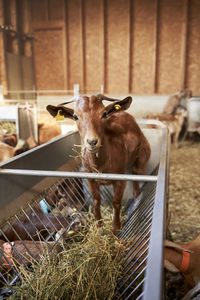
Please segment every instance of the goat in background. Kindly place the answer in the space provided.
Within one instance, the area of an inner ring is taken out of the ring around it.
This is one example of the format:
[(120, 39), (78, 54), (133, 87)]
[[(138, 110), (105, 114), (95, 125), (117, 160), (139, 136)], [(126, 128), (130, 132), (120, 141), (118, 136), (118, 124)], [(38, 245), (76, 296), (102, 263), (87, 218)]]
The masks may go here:
[[(93, 95), (89, 97), (85, 96), (79, 96), (76, 100), (76, 105), (75, 109), (68, 108), (63, 105), (73, 101), (66, 102), (56, 106), (48, 105), (47, 110), (54, 118), (59, 114), (67, 118), (75, 120), (80, 134), (82, 145), (82, 163), (86, 172), (94, 172), (120, 174), (124, 174), (131, 167), (134, 174), (145, 174), (145, 168), (150, 156), (151, 151), (149, 143), (137, 123), (133, 116), (125, 112), (130, 106), (132, 101), (132, 97), (127, 97), (122, 100), (109, 98), (101, 94), (97, 95)], [(120, 216), (121, 203), (126, 184), (124, 181), (116, 181), (88, 180), (89, 189), (93, 197), (94, 207), (94, 214), (97, 221), (101, 221), (101, 215), (100, 208), (101, 198), (99, 188), (101, 184), (113, 184), (114, 192), (113, 203), (114, 213), (112, 225), (113, 233), (117, 234), (121, 227)], [(134, 182), (134, 200), (139, 195), (140, 191), (138, 182)], [(102, 100), (114, 101), (111, 105), (104, 106)]]

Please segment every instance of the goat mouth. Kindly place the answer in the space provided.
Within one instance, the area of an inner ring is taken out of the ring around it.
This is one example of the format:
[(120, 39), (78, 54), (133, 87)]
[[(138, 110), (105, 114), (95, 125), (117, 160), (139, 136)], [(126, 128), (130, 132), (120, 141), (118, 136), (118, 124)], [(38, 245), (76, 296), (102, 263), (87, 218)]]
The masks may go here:
[(99, 147), (89, 147), (85, 148), (88, 149), (86, 150), (93, 154), (94, 152), (94, 154), (98, 152), (99, 151)]

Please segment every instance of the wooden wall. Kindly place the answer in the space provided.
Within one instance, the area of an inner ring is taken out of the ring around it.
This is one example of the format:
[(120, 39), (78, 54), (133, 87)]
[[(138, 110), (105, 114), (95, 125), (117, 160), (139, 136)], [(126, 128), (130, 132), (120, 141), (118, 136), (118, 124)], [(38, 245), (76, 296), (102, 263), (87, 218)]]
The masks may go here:
[(37, 89), (53, 90), (58, 89), (73, 89), (73, 85), (79, 83), (82, 92), (88, 93), (100, 91), (100, 86), (104, 84), (104, 92), (110, 94), (145, 94), (149, 95), (156, 94), (171, 94), (185, 87), (192, 90), (193, 95), (200, 95), (200, 61), (199, 57), (200, 49), (200, 0), (194, 0), (82, 0), (23, 0), (23, 3), (28, 2), (30, 17), (27, 21), (34, 35), (35, 76)]

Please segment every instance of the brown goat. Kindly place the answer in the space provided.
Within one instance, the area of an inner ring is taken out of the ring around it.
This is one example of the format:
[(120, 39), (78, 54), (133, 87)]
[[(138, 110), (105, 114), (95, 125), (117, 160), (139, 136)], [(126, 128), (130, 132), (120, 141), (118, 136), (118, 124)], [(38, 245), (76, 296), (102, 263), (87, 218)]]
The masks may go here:
[(6, 136), (5, 134), (2, 140), (2, 142), (3, 142), (13, 147), (15, 147), (17, 144), (17, 138), (16, 134), (7, 134)]
[[(108, 98), (103, 95), (94, 95), (90, 97), (84, 96), (79, 96), (76, 102), (76, 106), (75, 110), (65, 107), (63, 103), (57, 106), (48, 105), (47, 109), (54, 118), (58, 114), (76, 121), (80, 135), (82, 144), (82, 162), (86, 172), (96, 172), (105, 173), (124, 174), (128, 169), (132, 168), (133, 173), (138, 174), (145, 174), (145, 168), (151, 152), (149, 143), (134, 119), (134, 117), (123, 111), (128, 109), (132, 102), (132, 98), (128, 97), (122, 100)], [(124, 181), (108, 181), (88, 180), (89, 189), (93, 197), (95, 219), (99, 221), (101, 217), (100, 207), (101, 199), (99, 188), (100, 184), (113, 184), (114, 190), (113, 204), (114, 212), (112, 227), (114, 234), (117, 234), (120, 228), (120, 215), (121, 203), (126, 184)], [(134, 198), (136, 198), (140, 192), (138, 182), (134, 182)], [(105, 107), (101, 100), (115, 101), (113, 103)]]
[(49, 141), (57, 136), (58, 136), (62, 133), (61, 132), (60, 126), (59, 126), (55, 124), (39, 123), (38, 126), (38, 136), (39, 144), (41, 144), (45, 143)]
[(187, 98), (191, 97), (191, 91), (187, 89), (184, 89), (170, 96), (165, 105), (163, 110), (163, 114), (174, 114), (177, 107), (179, 105), (182, 98)]
[(165, 266), (169, 271), (174, 272), (180, 272), (184, 276), (186, 280), (190, 285), (191, 286), (193, 286), (199, 282), (200, 282), (200, 235), (198, 235), (195, 239), (188, 243), (185, 243), (181, 245), (169, 241), (165, 241), (164, 256), (164, 262)]
[(7, 226), (7, 228), (1, 230), (5, 233), (0, 235), (0, 239), (6, 241), (5, 236), (4, 238), (4, 234), (8, 240), (10, 241), (19, 240), (17, 239), (24, 240), (28, 240), (33, 239), (37, 241), (37, 240), (41, 240), (48, 236), (49, 232), (50, 233), (56, 232), (62, 228), (66, 228), (70, 225), (70, 220), (62, 216), (55, 216), (51, 214), (45, 215), (42, 211), (41, 213), (40, 209), (34, 208), (34, 212), (27, 214), (28, 216), (27, 218), (25, 215), (18, 219), (20, 219), (20, 220), (13, 223), (12, 226)]
[[(30, 240), (32, 236), (33, 240), (38, 240), (44, 238), (50, 233), (60, 230), (62, 228), (67, 229), (72, 220), (71, 219), (71, 215), (69, 212), (66, 217), (49, 214), (49, 211), (56, 207), (60, 210), (65, 208), (65, 215), (70, 210), (70, 206), (78, 210), (84, 208), (84, 196), (82, 182), (80, 179), (76, 179), (72, 180), (65, 179), (57, 185), (55, 190), (49, 191), (41, 201), (33, 206), (32, 205), (33, 210), (31, 210), (26, 213), (28, 217), (25, 216), (19, 217), (19, 221), (11, 222), (13, 227), (9, 226), (3, 231), (6, 237), (11, 241), (18, 239), (25, 240)], [(4, 240), (5, 239), (3, 235), (0, 235), (0, 239)], [(64, 201), (60, 203), (62, 197)], [(42, 200), (45, 203), (41, 204)]]
[[(172, 137), (172, 141), (177, 149), (178, 147), (178, 142), (179, 136), (184, 124), (185, 119), (187, 116), (187, 111), (185, 108), (179, 107), (176, 110), (176, 112), (171, 121), (166, 120), (162, 122), (165, 123), (167, 125), (169, 132), (170, 136)], [(162, 121), (161, 118), (160, 121)]]
[(50, 242), (34, 241), (27, 240), (21, 241), (17, 240), (10, 243), (0, 240), (0, 269), (1, 273), (4, 269), (6, 271), (11, 269), (13, 264), (14, 265), (27, 263), (25, 265), (29, 265), (37, 259), (39, 259), (42, 254), (46, 252), (46, 250), (51, 250), (51, 246), (52, 248), (54, 244), (54, 242)]
[(12, 158), (12, 157), (21, 153), (27, 150), (28, 150), (28, 146), (25, 141), (20, 139), (15, 147), (13, 147), (3, 142), (0, 142), (0, 162), (1, 162), (8, 159)]
[[(150, 119), (154, 119), (158, 120), (162, 122), (168, 127), (169, 133), (172, 139), (172, 143), (174, 143), (175, 147), (178, 148), (178, 142), (179, 136), (184, 124), (185, 118), (187, 118), (187, 111), (184, 107), (178, 106), (176, 109), (174, 114), (167, 114), (165, 113), (153, 115), (146, 115), (145, 118)], [(148, 127), (156, 127), (156, 125), (151, 125)]]

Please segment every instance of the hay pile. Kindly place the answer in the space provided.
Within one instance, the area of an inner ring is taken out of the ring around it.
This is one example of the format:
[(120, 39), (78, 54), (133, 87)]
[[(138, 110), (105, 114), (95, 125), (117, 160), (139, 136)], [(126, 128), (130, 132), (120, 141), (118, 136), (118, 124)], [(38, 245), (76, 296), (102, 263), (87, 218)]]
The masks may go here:
[(14, 122), (0, 122), (0, 128), (6, 131), (7, 134), (16, 134), (16, 126)]
[(117, 238), (110, 232), (111, 225), (110, 223), (111, 219), (110, 212), (106, 209), (107, 219), (104, 215), (104, 226), (99, 229), (90, 214), (86, 225), (83, 232), (78, 233), (66, 244), (62, 243), (60, 252), (56, 255), (44, 255), (41, 262), (36, 263), (32, 266), (32, 270), (28, 270), (21, 266), (20, 270), (22, 281), (22, 285), (13, 287), (17, 292), (9, 299), (68, 299), (72, 300), (95, 299), (112, 299), (115, 292), (116, 282), (120, 275), (121, 263), (121, 255), (125, 249), (119, 242)]

